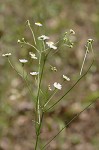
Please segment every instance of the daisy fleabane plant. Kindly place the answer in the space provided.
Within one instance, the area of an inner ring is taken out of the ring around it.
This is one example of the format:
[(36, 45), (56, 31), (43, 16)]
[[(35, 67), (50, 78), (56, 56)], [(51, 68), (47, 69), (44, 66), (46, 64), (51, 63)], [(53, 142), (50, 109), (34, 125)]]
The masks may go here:
[[(48, 61), (50, 56), (49, 54), (52, 53), (56, 54), (56, 51), (58, 54), (58, 45), (59, 41), (54, 43), (53, 41), (49, 41), (50, 37), (46, 35), (38, 33), (35, 34), (33, 27), (34, 26), (37, 28), (42, 28), (43, 25), (39, 22), (35, 22), (34, 24), (31, 24), (29, 20), (26, 20), (26, 25), (30, 31), (33, 39), (33, 43), (28, 42), (24, 37), (22, 39), (18, 39), (16, 42), (22, 46), (28, 45), (31, 49), (31, 50), (28, 54), (29, 58), (27, 59), (20, 59), (19, 57), (19, 61), (22, 65), (22, 73), (16, 69), (11, 60), (11, 53), (6, 53), (1, 55), (4, 57), (7, 57), (8, 61), (10, 65), (16, 72), (25, 82), (30, 94), (33, 99), (33, 101), (35, 109), (35, 120), (32, 121), (35, 123), (35, 131), (36, 135), (35, 140), (35, 144), (33, 148), (34, 150), (38, 150), (40, 144), (45, 142), (40, 141), (41, 132), (43, 127), (43, 123), (44, 117), (46, 113), (47, 112), (56, 106), (77, 84), (89, 71), (93, 63), (90, 65), (86, 72), (82, 75), (84, 65), (87, 58), (87, 55), (90, 51), (94, 56), (94, 53), (92, 45), (93, 41), (92, 39), (88, 39), (86, 46), (86, 50), (80, 72), (80, 75), (76, 82), (71, 86), (69, 90), (65, 90), (61, 93), (64, 93), (58, 97), (58, 99), (55, 98), (55, 95), (62, 91), (64, 86), (65, 86), (65, 82), (67, 85), (71, 80), (71, 78), (64, 74), (62, 75), (61, 73), (62, 78), (62, 82), (57, 82), (59, 81), (55, 79), (55, 81), (51, 84), (48, 83), (48, 79), (45, 78), (45, 74), (44, 72), (46, 64), (48, 65)], [(65, 46), (73, 49), (74, 43), (71, 39), (71, 36), (75, 36), (75, 31), (71, 28), (68, 32), (66, 31), (61, 39), (60, 39), (64, 45)], [(33, 78), (34, 77), (35, 79), (33, 83), (37, 85), (36, 94), (36, 99), (35, 97), (32, 90), (30, 85), (29, 84), (29, 78)], [(40, 146), (40, 150), (42, 150), (46, 148), (54, 139), (57, 136), (64, 130), (66, 126), (64, 126), (55, 136), (44, 145), (43, 144), (41, 148)], [(29, 61), (33, 61), (33, 63), (32, 70), (36, 70), (34, 71), (29, 70), (28, 73), (25, 69), (25, 66), (29, 64)], [(54, 65), (54, 67), (50, 64), (50, 70), (55, 73), (59, 70)], [(48, 84), (45, 91), (44, 90), (43, 80), (46, 80), (46, 84), (47, 82)], [(51, 59), (52, 60), (50, 61), (55, 60), (55, 55), (53, 56), (52, 54)], [(56, 99), (54, 103), (53, 98)], [(73, 120), (69, 122), (71, 123)], [(58, 72), (57, 75), (58, 77)]]

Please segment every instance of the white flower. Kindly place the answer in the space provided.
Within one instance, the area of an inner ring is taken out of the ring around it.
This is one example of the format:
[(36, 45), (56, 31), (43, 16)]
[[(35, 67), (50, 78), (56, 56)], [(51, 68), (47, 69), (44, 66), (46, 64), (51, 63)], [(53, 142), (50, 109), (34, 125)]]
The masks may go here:
[(18, 43), (22, 42), (18, 39), (17, 42)]
[(27, 63), (29, 61), (25, 59), (20, 59), (18, 60), (22, 63)]
[(89, 40), (88, 38), (88, 42), (92, 43), (94, 40), (90, 38)]
[(40, 22), (36, 22), (35, 25), (39, 26), (43, 26), (42, 25)]
[(56, 82), (52, 85), (54, 85), (54, 87), (60, 90), (62, 89), (62, 85), (59, 83)]
[(37, 59), (36, 55), (34, 53), (30, 52), (29, 51), (29, 55), (30, 55), (32, 59)]
[(39, 72), (30, 72), (31, 75), (34, 76), (39, 74)]
[(50, 41), (45, 43), (49, 46), (48, 47), (53, 49), (56, 50), (57, 48), (54, 44), (54, 43)]
[(5, 53), (7, 54), (2, 54), (3, 57), (7, 57), (11, 55), (11, 53)]
[(63, 79), (68, 80), (66, 81), (70, 81), (70, 77), (69, 79), (66, 75), (63, 75)]
[(50, 84), (48, 86), (48, 90), (51, 91), (52, 91)]
[(25, 38), (23, 36), (22, 41), (25, 41)]
[(38, 37), (38, 40), (45, 40), (49, 39), (49, 37), (44, 35), (40, 35), (42, 36)]
[(71, 29), (70, 28), (70, 33), (74, 35), (75, 33), (75, 31)]
[(50, 68), (51, 70), (56, 72), (57, 70), (58, 69), (54, 66), (50, 66)]

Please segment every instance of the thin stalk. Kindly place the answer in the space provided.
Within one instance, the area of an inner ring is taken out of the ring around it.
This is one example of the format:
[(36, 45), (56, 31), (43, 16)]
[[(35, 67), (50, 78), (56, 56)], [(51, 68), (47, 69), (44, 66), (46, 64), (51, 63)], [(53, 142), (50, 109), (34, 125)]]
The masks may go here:
[(23, 80), (24, 78), (24, 64), (22, 65), (23, 71)]
[(28, 25), (33, 37), (35, 45), (36, 45), (36, 41), (33, 29), (32, 30), (30, 22), (31, 21), (27, 20)]
[(46, 98), (46, 94), (44, 93), (45, 92), (40, 89), (41, 94), (45, 97), (43, 98)]
[(80, 72), (80, 76), (82, 73), (82, 72), (85, 62), (88, 52), (88, 49), (86, 49), (85, 55), (83, 61)]
[(50, 140), (43, 146), (41, 150), (45, 149), (58, 135), (67, 127), (76, 119), (80, 116), (78, 115), (80, 115), (93, 104), (97, 101), (99, 97), (98, 97), (95, 99), (81, 111), (72, 118), (60, 131)]
[(23, 77), (15, 68), (11, 62), (9, 58), (10, 57), (6, 57), (8, 58), (8, 61), (10, 65), (16, 72), (22, 79)]
[(24, 41), (25, 42), (20, 41), (21, 44), (24, 44), (32, 47), (39, 53), (40, 53), (38, 49), (33, 45), (28, 42)]
[(42, 114), (40, 122), (38, 129), (37, 136), (36, 137), (35, 150), (37, 150), (39, 137), (41, 128), (42, 123), (44, 114), (44, 112), (42, 112)]
[(41, 54), (40, 54), (39, 58), (39, 62), (38, 73), (39, 71), (38, 78), (38, 89), (37, 96), (36, 109), (38, 116), (38, 121), (36, 121), (40, 123), (40, 110), (39, 103), (39, 99), (40, 85), (41, 83), (40, 82), (41, 78), (40, 80), (41, 75), (40, 75), (41, 61)]
[(45, 51), (45, 41), (43, 41), (43, 46), (44, 50), (42, 51)]
[(47, 106), (47, 105), (51, 100), (53, 97), (57, 92), (56, 88), (53, 93), (54, 94), (50, 94), (52, 95), (46, 100), (48, 101), (44, 104), (43, 108)]
[(39, 50), (33, 45), (28, 42), (26, 42), (24, 43), (32, 47), (39, 53)]
[(38, 97), (38, 113), (39, 119), (38, 117), (39, 120), (38, 121), (40, 124), (40, 118), (41, 120), (40, 116), (41, 118), (40, 113), (40, 102)]
[(86, 77), (86, 75), (89, 71), (94, 62), (94, 61), (93, 59), (92, 63), (86, 72), (79, 78), (69, 90), (57, 101), (50, 107), (43, 112), (46, 112), (51, 109), (57, 104), (70, 92), (79, 82), (85, 75)]

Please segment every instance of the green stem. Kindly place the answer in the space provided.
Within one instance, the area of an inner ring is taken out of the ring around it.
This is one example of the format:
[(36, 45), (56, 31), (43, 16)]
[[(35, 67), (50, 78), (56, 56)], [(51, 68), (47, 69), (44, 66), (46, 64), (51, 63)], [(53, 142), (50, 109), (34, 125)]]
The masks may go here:
[(39, 60), (39, 64), (38, 73), (39, 71), (38, 78), (38, 88), (37, 97), (36, 106), (36, 110), (38, 118), (37, 122), (41, 123), (40, 122), (40, 114), (39, 101), (39, 96), (41, 83), (41, 77), (40, 73), (41, 63), (41, 52), (40, 54)]
[(82, 72), (85, 62), (88, 52), (88, 48), (85, 53), (85, 54), (81, 68), (80, 73), (81, 76)]
[(52, 92), (51, 96), (48, 97), (50, 98), (48, 98), (46, 103), (44, 104), (43, 108), (47, 106), (47, 105), (51, 100), (56, 93), (57, 93), (57, 89), (55, 89), (53, 93)]
[[(36, 108), (36, 113), (38, 110), (37, 111), (38, 107), (39, 95), (40, 92), (41, 86), (41, 84), (42, 78), (45, 64), (48, 54), (47, 54), (44, 59), (43, 66), (42, 67), (41, 74), (39, 78), (39, 82), (38, 91), (37, 97)], [(44, 113), (43, 111), (41, 119), (38, 121), (40, 121), (38, 126), (38, 130), (36, 127), (36, 132), (37, 130), (36, 135), (36, 139), (35, 150), (37, 149), (38, 142), (39, 138), (39, 135), (40, 131), (43, 118)], [(36, 116), (36, 120), (37, 122), (37, 118)]]
[(35, 146), (35, 150), (37, 150), (39, 137), (41, 128), (42, 123), (44, 114), (44, 112), (42, 112), (42, 116), (40, 122), (37, 133)]
[(36, 41), (33, 29), (32, 30), (30, 22), (31, 21), (27, 20), (28, 25), (33, 37), (35, 45), (36, 45)]
[(33, 47), (39, 54), (39, 50), (33, 45), (28, 42), (24, 41), (25, 42), (20, 41), (21, 44), (23, 44)]
[(22, 79), (23, 77), (15, 68), (11, 62), (9, 58), (10, 57), (6, 57), (8, 58), (8, 61), (10, 65), (16, 72)]
[[(46, 60), (48, 55), (49, 55), (50, 51), (45, 55), (43, 64), (41, 72), (41, 74), (42, 75), (38, 76), (38, 88), (37, 99), (36, 106), (36, 110), (38, 110), (37, 107), (38, 109), (39, 96), (41, 88), (41, 84), (43, 73)], [(40, 57), (39, 64), (39, 71), (40, 69), (41, 59)], [(41, 54), (40, 53), (40, 55), (41, 55)]]

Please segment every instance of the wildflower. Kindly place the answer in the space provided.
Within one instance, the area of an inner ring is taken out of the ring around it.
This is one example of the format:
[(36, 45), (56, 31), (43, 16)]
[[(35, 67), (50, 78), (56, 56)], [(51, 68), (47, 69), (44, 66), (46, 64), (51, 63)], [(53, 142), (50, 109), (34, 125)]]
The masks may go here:
[(47, 36), (43, 35), (39, 37), (38, 36), (38, 40), (46, 40), (50, 38)]
[(22, 41), (25, 41), (24, 37), (23, 36)]
[(51, 91), (52, 91), (50, 84), (48, 86), (48, 90)]
[(88, 39), (87, 43), (88, 42), (91, 43), (95, 40), (91, 39)]
[(43, 26), (42, 25), (40, 22), (36, 22), (35, 25), (39, 26)]
[(57, 70), (58, 69), (54, 66), (50, 66), (51, 70), (56, 72)]
[(23, 64), (28, 62), (28, 60), (24, 59), (19, 59), (20, 62), (23, 63)]
[(54, 44), (54, 43), (50, 41), (45, 43), (49, 46), (48, 47), (53, 49), (56, 50), (57, 48)]
[(3, 57), (7, 57), (11, 55), (11, 53), (5, 53), (7, 54), (2, 54)]
[(29, 55), (30, 55), (32, 59), (37, 59), (36, 55), (34, 53), (30, 52), (29, 51)]
[(30, 72), (31, 75), (34, 76), (39, 74), (39, 72)]
[(55, 88), (61, 90), (62, 89), (62, 85), (59, 83), (56, 82), (53, 84)]
[(22, 42), (18, 39), (17, 42), (18, 43)]
[(69, 79), (66, 75), (63, 75), (63, 79), (68, 80), (66, 81), (70, 81), (70, 77)]
[(70, 33), (74, 35), (75, 33), (75, 31), (71, 29), (70, 28)]
[(67, 46), (70, 48), (73, 48), (73, 44)]

